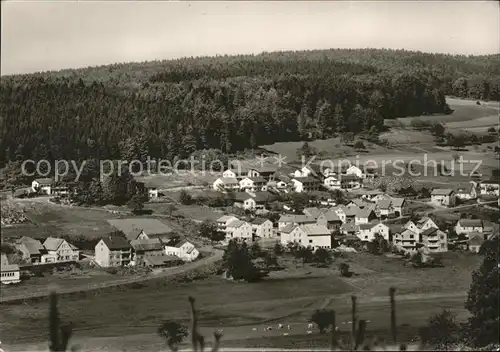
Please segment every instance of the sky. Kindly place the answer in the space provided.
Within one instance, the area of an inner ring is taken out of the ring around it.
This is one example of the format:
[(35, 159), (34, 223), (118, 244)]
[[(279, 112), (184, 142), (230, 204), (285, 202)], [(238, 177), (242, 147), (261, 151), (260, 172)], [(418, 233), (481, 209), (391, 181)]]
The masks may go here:
[(388, 48), (459, 54), (492, 54), (500, 52), (500, 6), (494, 1), (418, 1), (346, 1), (342, 2), (324, 1), (247, 1), (200, 1), (194, 2), (150, 1), (90, 1), (36, 0), (30, 1), (9, 0), (1, 2), (1, 75), (101, 65), (112, 63), (222, 54), (257, 53), (264, 51), (339, 48)]

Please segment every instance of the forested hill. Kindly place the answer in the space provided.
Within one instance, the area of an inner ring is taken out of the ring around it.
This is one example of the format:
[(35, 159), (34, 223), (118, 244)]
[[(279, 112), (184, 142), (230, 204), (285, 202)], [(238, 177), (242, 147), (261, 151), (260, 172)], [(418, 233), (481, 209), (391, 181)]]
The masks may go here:
[(366, 133), (375, 134), (382, 128), (384, 118), (389, 118), (446, 112), (445, 94), (478, 99), (500, 100), (500, 55), (470, 57), (387, 50), (364, 49), (360, 50), (327, 50), (265, 53), (258, 55), (206, 57), (141, 63), (121, 64), (65, 71), (3, 77), (0, 86), (0, 163), (24, 158), (41, 159), (135, 158), (147, 155), (164, 158), (185, 157), (197, 149), (216, 148), (229, 152), (272, 142), (300, 139), (309, 132), (325, 137), (340, 132)]

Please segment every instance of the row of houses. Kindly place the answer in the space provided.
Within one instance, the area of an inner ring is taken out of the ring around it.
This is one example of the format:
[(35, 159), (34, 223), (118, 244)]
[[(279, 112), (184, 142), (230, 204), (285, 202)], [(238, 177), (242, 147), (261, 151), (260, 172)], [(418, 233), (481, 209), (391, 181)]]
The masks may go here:
[(480, 182), (472, 181), (466, 184), (461, 184), (454, 188), (442, 188), (434, 189), (431, 194), (431, 202), (437, 205), (452, 207), (456, 205), (457, 199), (464, 200), (470, 200), (478, 198), (480, 196), (500, 196), (500, 185), (499, 180), (493, 179), (485, 180)]
[(131, 218), (127, 219), (120, 219), (108, 220), (109, 224), (126, 236), (110, 236), (106, 238), (102, 238), (95, 246), (95, 262), (102, 267), (136, 266), (161, 267), (166, 267), (180, 264), (182, 262), (189, 262), (198, 258), (200, 254), (198, 249), (191, 243), (187, 241), (178, 241), (174, 235), (171, 227), (156, 219)]
[(0, 264), (1, 264), (0, 269), (0, 282), (3, 284), (12, 284), (21, 282), (20, 273), (20, 267), (16, 264), (10, 264), (7, 256), (5, 253), (1, 253)]
[(16, 241), (14, 245), (17, 250), (22, 254), (22, 259), (31, 264), (37, 264), (56, 263), (78, 261), (80, 256), (80, 252), (78, 248), (64, 239), (49, 237), (45, 239), (43, 243), (40, 241), (31, 237), (23, 236)]
[(273, 223), (269, 219), (261, 218), (257, 218), (249, 222), (240, 219), (231, 215), (225, 215), (216, 220), (218, 230), (224, 233), (227, 241), (234, 239), (251, 242), (259, 238), (272, 238), (276, 236)]

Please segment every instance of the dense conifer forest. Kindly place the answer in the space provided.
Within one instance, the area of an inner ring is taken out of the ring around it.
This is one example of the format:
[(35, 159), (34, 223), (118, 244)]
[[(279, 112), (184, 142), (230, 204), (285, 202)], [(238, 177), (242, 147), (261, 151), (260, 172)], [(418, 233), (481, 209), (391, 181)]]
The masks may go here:
[(383, 119), (417, 115), (449, 112), (444, 95), (489, 100), (500, 100), (500, 56), (456, 56), (405, 51), (366, 49), (354, 50), (340, 49), (293, 52), (277, 52), (252, 55), (207, 57), (115, 65), (23, 75), (3, 76), (0, 86), (0, 163), (28, 158), (38, 160), (111, 158), (144, 159), (146, 155), (156, 158), (185, 157), (200, 149), (214, 148), (229, 152), (280, 141), (300, 140), (311, 134), (320, 138), (344, 132), (377, 134), (383, 127)]

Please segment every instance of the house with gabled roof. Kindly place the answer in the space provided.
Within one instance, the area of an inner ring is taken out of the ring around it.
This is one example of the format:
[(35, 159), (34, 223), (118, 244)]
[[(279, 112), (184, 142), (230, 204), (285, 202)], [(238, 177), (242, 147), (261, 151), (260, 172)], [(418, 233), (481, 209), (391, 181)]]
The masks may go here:
[(58, 262), (79, 261), (79, 249), (75, 246), (64, 239), (60, 238), (47, 237), (44, 242), (43, 245), (47, 251), (48, 256), (47, 257), (46, 262)]
[(357, 233), (358, 229), (358, 228), (354, 223), (346, 222), (347, 223), (343, 223), (340, 228), (340, 232), (345, 235), (354, 235)]
[(257, 218), (253, 220), (252, 220), (251, 224), (254, 238), (256, 237), (263, 238), (270, 238), (274, 236), (274, 233), (273, 224), (270, 219), (262, 218)]
[(381, 199), (377, 201), (376, 206), (379, 217), (384, 218), (388, 217), (389, 216), (394, 213), (394, 209), (392, 206), (392, 200), (390, 199)]
[(99, 266), (104, 267), (115, 267), (128, 266), (132, 259), (132, 248), (126, 238), (119, 236), (110, 236), (102, 238), (96, 245), (95, 248), (95, 261)]
[(332, 237), (331, 232), (323, 225), (313, 224), (300, 225), (307, 237), (307, 241), (306, 246), (312, 247), (314, 250), (320, 248), (327, 249), (331, 249)]
[(443, 252), (447, 252), (447, 237), (446, 233), (435, 227), (433, 227), (425, 230), (420, 234), (421, 238), (421, 243), (432, 253)]
[(341, 182), (338, 176), (330, 175), (329, 175), (323, 179), (323, 183), (324, 187), (330, 190), (337, 190), (341, 189)]
[(454, 190), (446, 188), (447, 189), (436, 188), (438, 189), (433, 189), (431, 193), (431, 202), (437, 205), (451, 207), (455, 206), (456, 200), (456, 195)]
[(331, 211), (335, 212), (338, 217), (339, 217), (343, 224), (344, 223), (347, 221), (345, 210), (344, 212), (345, 207), (341, 206), (334, 206), (336, 207), (331, 207), (330, 210)]
[(230, 215), (225, 215), (216, 220), (217, 226), (219, 231), (226, 233), (227, 225), (230, 222), (238, 219), (237, 217)]
[(398, 217), (403, 216), (407, 214), (407, 209), (406, 205), (407, 205), (406, 199), (401, 197), (396, 197), (398, 198), (392, 198), (392, 207), (397, 218)]
[(363, 208), (357, 208), (355, 214), (355, 224), (368, 224), (368, 223), (376, 218), (375, 210), (375, 206), (373, 204), (372, 206), (368, 206)]
[(240, 207), (244, 209), (249, 210), (265, 209), (266, 203), (272, 201), (272, 194), (268, 192), (239, 192), (234, 194), (235, 203), (234, 204), (235, 206)]
[(279, 229), (280, 242), (283, 246), (287, 246), (290, 243), (296, 243), (302, 246), (307, 246), (307, 236), (303, 228), (295, 224), (291, 223)]
[(239, 182), (239, 186), (241, 191), (249, 191), (253, 192), (262, 191), (266, 191), (267, 180), (265, 178), (261, 177), (247, 177), (249, 176), (242, 178)]
[(320, 189), (321, 185), (320, 181), (316, 178), (308, 176), (306, 177), (300, 177), (294, 178), (290, 181), (292, 181), (294, 191), (298, 193), (316, 191)]
[(305, 208), (303, 211), (304, 215), (317, 219), (320, 215), (324, 213), (327, 209), (322, 209), (315, 207), (308, 207), (310, 208)]
[(492, 177), (491, 179), (487, 180), (481, 181), (479, 185), (480, 193), (482, 195), (493, 195), (500, 196), (500, 178), (496, 177)]
[(418, 220), (415, 224), (418, 230), (417, 233), (420, 234), (424, 231), (431, 228), (438, 228), (438, 227), (434, 221), (430, 218), (426, 216)]
[(482, 246), (484, 242), (484, 235), (479, 233), (472, 235), (471, 236), (467, 241), (467, 246), (468, 250), (475, 253), (479, 253), (480, 249)]
[(0, 282), (3, 284), (13, 284), (21, 282), (20, 273), (20, 267), (16, 264), (9, 264), (7, 256), (3, 253), (1, 253), (0, 277)]
[(145, 258), (149, 256), (160, 256), (164, 255), (164, 245), (160, 238), (152, 238), (150, 239), (138, 239), (130, 241), (130, 245), (132, 249), (133, 256), (132, 265), (146, 266)]
[(335, 211), (331, 211), (333, 210), (328, 210), (320, 215), (317, 219), (317, 223), (325, 226), (331, 231), (339, 231), (341, 226), (342, 226), (342, 221)]
[(48, 252), (40, 241), (26, 236), (24, 236), (16, 240), (15, 247), (18, 251), (22, 253), (22, 259), (30, 263), (42, 263), (42, 257), (47, 256)]
[(352, 173), (351, 175), (342, 175), (340, 176), (341, 188), (344, 189), (348, 190), (353, 189), (358, 189), (363, 187), (362, 180)]
[(129, 241), (140, 239), (160, 238), (167, 242), (173, 232), (172, 228), (157, 219), (141, 218), (129, 218), (127, 219), (119, 219), (107, 220), (108, 223), (119, 231), (123, 232)]
[(304, 215), (297, 215), (291, 214), (293, 215), (283, 215), (279, 218), (278, 223), (278, 228), (280, 229), (288, 225), (289, 224), (293, 224), (300, 225), (316, 223), (316, 219), (313, 219), (315, 218)]
[(235, 239), (245, 241), (253, 241), (253, 232), (251, 224), (245, 221), (239, 220), (233, 220), (228, 223), (226, 227), (226, 240), (230, 240)]
[(469, 182), (471, 183), (462, 184), (458, 185), (455, 189), (456, 197), (463, 200), (475, 199), (478, 197), (478, 193), (475, 186), (473, 182)]
[(52, 194), (52, 188), (54, 184), (54, 180), (51, 178), (38, 178), (32, 181), (31, 190), (34, 192), (39, 192), (43, 194), (49, 195)]
[(213, 184), (213, 189), (216, 191), (222, 192), (237, 191), (241, 188), (237, 179), (233, 177), (222, 177), (217, 179), (216, 179)]
[(354, 175), (359, 179), (365, 178), (366, 176), (363, 170), (355, 165), (350, 165), (345, 172), (346, 175)]
[(419, 234), (413, 231), (408, 229), (404, 229), (401, 233), (395, 233), (393, 236), (393, 244), (398, 247), (406, 251), (413, 252), (417, 250), (417, 244), (419, 241)]
[(196, 260), (200, 254), (198, 250), (195, 245), (188, 241), (180, 241), (177, 243), (170, 243), (164, 246), (165, 255), (170, 256), (176, 256), (184, 261), (189, 262)]
[(458, 234), (466, 234), (466, 235), (472, 232), (477, 232), (482, 233), (484, 229), (484, 225), (482, 220), (478, 219), (460, 219), (455, 226), (455, 232)]
[(374, 239), (376, 234), (380, 234), (384, 239), (388, 241), (390, 240), (389, 227), (383, 223), (379, 222), (380, 223), (365, 223), (358, 226), (359, 231), (357, 235), (360, 240), (369, 242)]

